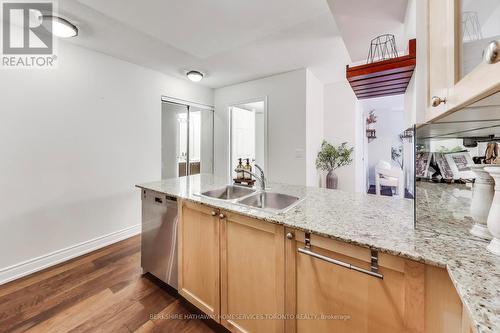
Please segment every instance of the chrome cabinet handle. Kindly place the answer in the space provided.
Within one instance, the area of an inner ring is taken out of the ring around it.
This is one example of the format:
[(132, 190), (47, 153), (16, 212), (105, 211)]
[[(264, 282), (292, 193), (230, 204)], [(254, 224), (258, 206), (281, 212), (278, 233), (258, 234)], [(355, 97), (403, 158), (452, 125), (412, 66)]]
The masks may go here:
[(298, 248), (298, 252), (304, 254), (311, 256), (324, 261), (330, 263), (346, 268), (352, 270), (372, 276), (381, 279), (383, 279), (383, 275), (377, 272), (367, 270), (357, 266), (352, 265), (348, 263), (335, 259), (324, 256), (318, 253), (312, 251), (306, 248)]
[(493, 64), (499, 61), (500, 59), (500, 42), (498, 41), (493, 41), (488, 44), (487, 48), (483, 51), (483, 55), (484, 61), (488, 64)]
[(226, 216), (222, 213), (220, 213), (219, 216), (220, 219), (224, 219), (225, 217)]
[(438, 107), (441, 103), (446, 104), (446, 98), (443, 99), (437, 96), (433, 96), (431, 100), (431, 103), (433, 107)]
[(330, 263), (352, 270), (359, 272), (381, 279), (383, 279), (383, 275), (379, 273), (378, 256), (378, 251), (371, 249), (371, 271), (336, 259), (330, 258), (315, 252), (311, 251), (311, 235), (308, 231), (305, 234), (305, 248), (298, 248), (298, 252), (304, 254), (311, 256), (324, 261)]
[(294, 238), (294, 234), (291, 232), (290, 232), (286, 234), (286, 238), (290, 240), (292, 240)]

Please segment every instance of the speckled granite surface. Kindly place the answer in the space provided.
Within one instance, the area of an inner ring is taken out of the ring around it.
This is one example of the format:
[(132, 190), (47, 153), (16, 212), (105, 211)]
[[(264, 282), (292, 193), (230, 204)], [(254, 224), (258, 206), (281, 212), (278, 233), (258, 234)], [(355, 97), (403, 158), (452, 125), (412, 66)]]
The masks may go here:
[(417, 208), (416, 212), (418, 229), (447, 234), (452, 236), (469, 238), (474, 239), (478, 239), (469, 232), (474, 223), (470, 215), (470, 206), (472, 198), (472, 187), (464, 184), (440, 184), (422, 181), (417, 183), (417, 193), (416, 197), (417, 203)]
[(469, 233), (473, 223), (470, 213), (470, 207), (472, 195), (472, 187), (462, 184), (439, 184), (427, 182), (417, 182), (416, 208), (417, 224), (416, 234), (427, 233), (434, 233), (445, 242), (444, 246), (437, 247), (429, 246), (433, 253), (442, 250), (443, 260), (446, 264), (448, 272), (464, 305), (468, 308), (477, 332), (500, 332), (500, 257), (491, 254), (486, 248), (488, 242)]
[[(199, 196), (202, 191), (223, 187), (226, 183), (225, 179), (206, 174), (176, 179), (172, 179), (138, 185), (138, 187), (152, 190), (196, 202), (306, 231), (361, 246), (370, 247), (388, 253), (440, 267), (446, 267), (460, 297), (468, 310), (478, 333), (500, 332), (500, 258), (489, 253), (486, 249), (487, 242), (468, 235), (471, 222), (466, 216), (468, 209), (467, 191), (459, 195), (451, 188), (446, 188), (433, 184), (427, 184), (417, 188), (417, 205), (419, 212), (418, 229), (413, 229), (413, 201), (405, 199), (351, 193), (299, 186), (272, 184), (269, 191), (296, 195), (304, 200), (284, 213), (276, 213), (250, 208), (233, 203)], [(431, 214), (438, 206), (440, 214)]]

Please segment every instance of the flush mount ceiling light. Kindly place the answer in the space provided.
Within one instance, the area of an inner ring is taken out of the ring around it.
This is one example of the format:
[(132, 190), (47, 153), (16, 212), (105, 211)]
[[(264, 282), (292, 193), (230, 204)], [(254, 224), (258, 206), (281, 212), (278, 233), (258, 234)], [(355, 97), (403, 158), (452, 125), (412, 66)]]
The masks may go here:
[(67, 20), (57, 16), (43, 15), (42, 18), (42, 22), (52, 22), (52, 34), (58, 37), (67, 38), (74, 37), (78, 35), (78, 28)]
[(192, 70), (194, 71), (190, 71), (186, 74), (189, 79), (194, 82), (198, 82), (202, 80), (203, 78), (203, 74), (201, 72)]

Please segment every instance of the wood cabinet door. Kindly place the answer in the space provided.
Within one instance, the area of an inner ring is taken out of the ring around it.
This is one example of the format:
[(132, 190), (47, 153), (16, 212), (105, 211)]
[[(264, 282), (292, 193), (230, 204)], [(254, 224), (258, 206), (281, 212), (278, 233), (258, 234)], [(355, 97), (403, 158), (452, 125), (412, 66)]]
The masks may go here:
[(285, 281), (284, 270), (284, 227), (238, 215), (228, 213), (221, 221), (221, 323), (232, 332), (278, 333), (284, 331), (284, 321), (282, 317), (284, 313), (284, 285)]
[(180, 222), (178, 228), (179, 270), (179, 294), (208, 315), (212, 316), (215, 321), (220, 322), (219, 316), (220, 312), (220, 276), (219, 235), (220, 225), (218, 216), (219, 212), (211, 208), (187, 202), (181, 202), (179, 208), (180, 216)]
[[(465, 70), (468, 56), (467, 51), (472, 46), (475, 54), (480, 56), (482, 52), (491, 41), (498, 40), (498, 35), (475, 42), (465, 41), (463, 34), (464, 24), (462, 0), (427, 0), (428, 32), (428, 100), (425, 121), (430, 122), (435, 121), (459, 110), (471, 104), (500, 91), (500, 61), (490, 64), (483, 61), (471, 69)], [(434, 108), (431, 104), (433, 95), (447, 101)]]
[[(286, 333), (400, 333), (405, 332), (424, 333), (424, 281), (425, 269), (424, 265), (388, 255), (379, 254), (380, 273), (383, 274), (383, 280), (297, 252), (298, 247), (304, 247), (304, 233), (295, 231), (295, 239), (286, 241), (286, 313), (291, 319), (286, 321)], [(311, 250), (324, 256), (338, 260), (370, 270), (370, 250), (312, 235), (311, 240)]]
[(436, 267), (427, 265), (425, 272), (425, 333), (455, 332), (467, 332), (467, 316), (463, 317), (463, 307), (461, 301), (451, 280), (446, 269)]
[(427, 105), (426, 120), (432, 119), (446, 112), (446, 104), (443, 103), (436, 107), (432, 107), (431, 102), (433, 95), (443, 99), (448, 99), (449, 90), (454, 86), (458, 77), (458, 46), (456, 42), (458, 34), (458, 29), (456, 17), (458, 13), (458, 0), (429, 0), (428, 5), (428, 66), (429, 90), (427, 100)]

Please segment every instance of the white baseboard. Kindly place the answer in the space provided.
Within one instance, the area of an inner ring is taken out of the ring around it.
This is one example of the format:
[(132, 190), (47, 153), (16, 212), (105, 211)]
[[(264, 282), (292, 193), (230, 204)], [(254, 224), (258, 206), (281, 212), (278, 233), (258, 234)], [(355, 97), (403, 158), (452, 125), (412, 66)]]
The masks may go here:
[(109, 245), (136, 235), (141, 233), (141, 224), (133, 226), (77, 244), (63, 249), (58, 250), (48, 254), (25, 261), (11, 266), (0, 269), (0, 285), (17, 279), (60, 263), (96, 250)]

